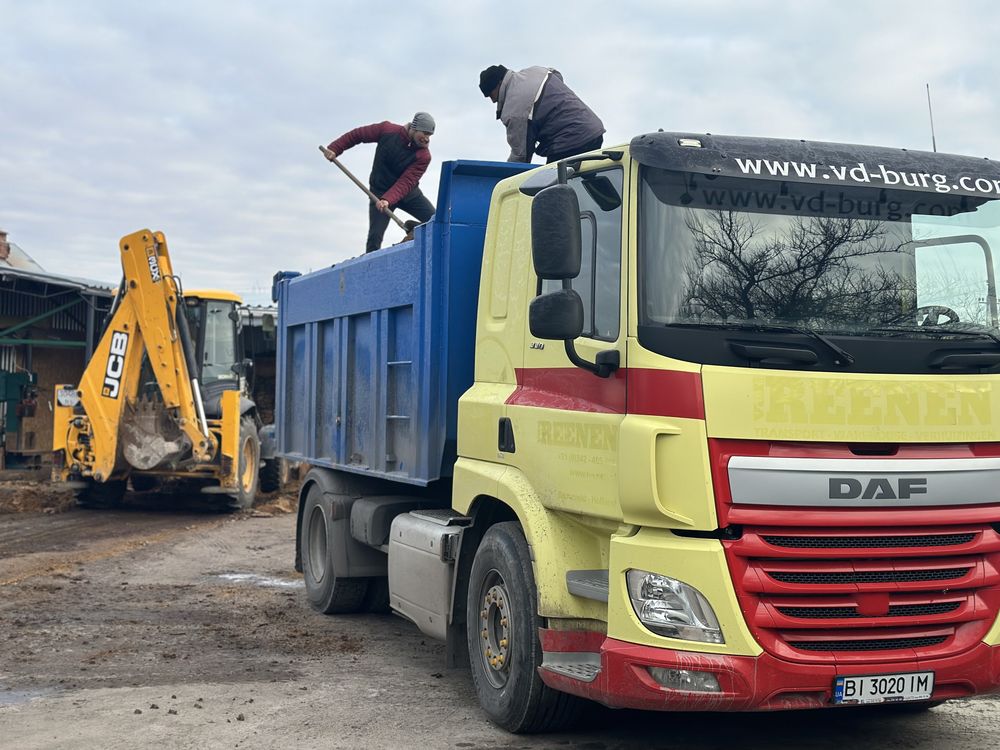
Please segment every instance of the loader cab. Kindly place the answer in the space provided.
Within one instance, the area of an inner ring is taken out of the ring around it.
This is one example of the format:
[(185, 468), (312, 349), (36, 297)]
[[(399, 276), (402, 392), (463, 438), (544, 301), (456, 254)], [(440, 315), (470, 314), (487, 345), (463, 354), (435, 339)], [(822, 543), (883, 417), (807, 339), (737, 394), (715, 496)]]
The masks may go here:
[(198, 364), (199, 371), (191, 374), (197, 377), (201, 385), (207, 416), (212, 417), (223, 391), (232, 390), (247, 391), (246, 380), (249, 374), (239, 342), (239, 309), (242, 304), (241, 298), (230, 292), (219, 290), (187, 291), (184, 296), (185, 312), (195, 349), (195, 360)]

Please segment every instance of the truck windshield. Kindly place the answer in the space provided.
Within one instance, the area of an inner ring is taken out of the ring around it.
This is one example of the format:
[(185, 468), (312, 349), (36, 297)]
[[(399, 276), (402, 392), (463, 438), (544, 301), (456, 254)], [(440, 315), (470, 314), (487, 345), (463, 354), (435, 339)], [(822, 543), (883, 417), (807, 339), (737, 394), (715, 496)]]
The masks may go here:
[(641, 180), (640, 227), (640, 326), (671, 327), (738, 328), (764, 324), (794, 327), (830, 335), (924, 339), (982, 333), (982, 337), (995, 338), (998, 319), (994, 248), (1000, 248), (1000, 200), (886, 188), (724, 177), (644, 167)]

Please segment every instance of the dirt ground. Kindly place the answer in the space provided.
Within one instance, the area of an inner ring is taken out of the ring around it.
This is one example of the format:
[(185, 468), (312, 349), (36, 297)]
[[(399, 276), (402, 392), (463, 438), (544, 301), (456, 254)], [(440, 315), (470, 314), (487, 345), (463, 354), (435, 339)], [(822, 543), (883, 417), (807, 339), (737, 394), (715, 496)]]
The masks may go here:
[(821, 748), (939, 748), (966, 750), (1000, 747), (1000, 698), (951, 703), (917, 715), (874, 709), (848, 709), (788, 714), (647, 714), (597, 709), (572, 733), (537, 737), (514, 737), (490, 725), (480, 713), (466, 671), (444, 669), (443, 646), (422, 637), (413, 625), (391, 615), (323, 617), (305, 604), (301, 577), (293, 571), (294, 495), (265, 496), (253, 511), (230, 515), (180, 508), (147, 496), (132, 496), (129, 507), (114, 511), (84, 511), (43, 483), (0, 483), (0, 747), (21, 750), (48, 748), (579, 748), (602, 750), (633, 748)]

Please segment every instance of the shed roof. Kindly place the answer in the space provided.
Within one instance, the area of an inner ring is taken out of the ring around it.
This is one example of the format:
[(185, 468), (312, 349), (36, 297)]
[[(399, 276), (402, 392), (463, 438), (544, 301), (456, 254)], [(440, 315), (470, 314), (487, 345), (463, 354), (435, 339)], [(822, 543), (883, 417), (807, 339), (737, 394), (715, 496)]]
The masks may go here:
[(15, 243), (8, 242), (10, 250), (8, 256), (0, 261), (0, 281), (23, 279), (79, 290), (94, 294), (111, 296), (116, 286), (104, 282), (52, 273), (46, 271), (26, 252)]

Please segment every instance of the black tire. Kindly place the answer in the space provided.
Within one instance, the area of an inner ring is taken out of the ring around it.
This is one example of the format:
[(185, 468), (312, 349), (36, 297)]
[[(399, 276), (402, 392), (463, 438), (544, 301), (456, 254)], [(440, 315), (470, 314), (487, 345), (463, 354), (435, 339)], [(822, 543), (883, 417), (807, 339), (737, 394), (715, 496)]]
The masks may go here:
[(283, 478), (282, 464), (285, 460), (275, 457), (266, 460), (259, 473), (259, 486), (261, 491), (269, 493), (280, 490), (284, 483)]
[(130, 478), (133, 490), (137, 492), (143, 492), (155, 489), (159, 486), (160, 482), (157, 476), (137, 474), (133, 474)]
[(78, 491), (76, 495), (76, 502), (79, 507), (94, 509), (107, 509), (121, 507), (127, 487), (127, 480), (110, 480), (106, 482), (88, 481), (88, 486)]
[(331, 515), (331, 501), (324, 494), (319, 484), (314, 483), (310, 487), (306, 496), (300, 532), (300, 543), (302, 566), (307, 598), (311, 607), (324, 614), (356, 613), (363, 610), (369, 583), (369, 578), (346, 578), (337, 576), (333, 563), (332, 548), (336, 542)]
[(363, 610), (367, 612), (381, 614), (387, 614), (391, 612), (388, 576), (370, 577), (367, 591), (363, 605)]
[(260, 446), (255, 423), (251, 417), (244, 417), (240, 424), (240, 434), (238, 458), (237, 493), (233, 498), (232, 505), (234, 509), (248, 509), (252, 507), (257, 495), (260, 466)]
[(537, 613), (537, 591), (533, 576), (528, 546), (519, 523), (504, 522), (491, 526), (476, 552), (470, 576), (467, 606), (467, 641), (473, 681), (480, 704), (492, 722), (513, 733), (531, 733), (560, 730), (576, 720), (585, 704), (582, 699), (553, 690), (543, 683), (537, 672), (543, 658), (537, 630), (544, 625)]

